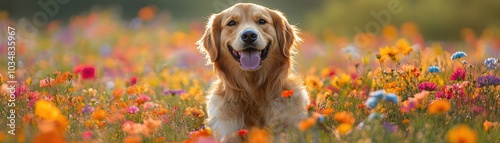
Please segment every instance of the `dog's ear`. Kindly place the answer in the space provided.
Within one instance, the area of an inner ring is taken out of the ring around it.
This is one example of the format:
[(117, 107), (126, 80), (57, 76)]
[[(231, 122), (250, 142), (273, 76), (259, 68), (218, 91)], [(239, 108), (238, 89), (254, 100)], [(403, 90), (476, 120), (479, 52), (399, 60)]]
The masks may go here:
[(300, 37), (298, 36), (299, 32), (297, 28), (293, 25), (289, 25), (288, 21), (282, 12), (275, 10), (269, 10), (269, 12), (272, 18), (274, 27), (275, 28), (278, 42), (279, 45), (282, 50), (282, 54), (286, 57), (290, 57), (290, 55), (292, 55), (296, 53), (296, 46), (302, 41)]
[(206, 59), (208, 59), (208, 63), (214, 62), (218, 59), (219, 55), (220, 41), (221, 26), (220, 25), (221, 21), (221, 17), (220, 14), (212, 14), (209, 19), (207, 23), (204, 35), (203, 35), (199, 41), (197, 41), (198, 49), (201, 53), (205, 54)]

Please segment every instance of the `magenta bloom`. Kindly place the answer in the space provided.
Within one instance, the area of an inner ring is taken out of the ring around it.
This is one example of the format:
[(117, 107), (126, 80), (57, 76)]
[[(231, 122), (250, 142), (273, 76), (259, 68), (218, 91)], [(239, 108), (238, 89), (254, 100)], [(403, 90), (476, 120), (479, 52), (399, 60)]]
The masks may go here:
[(438, 88), (437, 85), (431, 82), (423, 82), (418, 84), (418, 89), (419, 87), (420, 91), (426, 90), (427, 91), (433, 91), (437, 89)]
[(464, 80), (466, 75), (465, 72), (465, 70), (459, 69), (457, 70), (451, 75), (450, 80)]
[(465, 95), (465, 91), (459, 84), (456, 84), (452, 85), (445, 86), (441, 89), (442, 90), (438, 92), (437, 91), (436, 98), (445, 98), (450, 99), (454, 97), (455, 96), (464, 97)]
[(87, 131), (82, 134), (82, 138), (85, 140), (91, 139), (93, 135), (94, 134), (90, 131)]
[(139, 108), (137, 106), (133, 105), (127, 108), (127, 112), (130, 114), (134, 114), (138, 112), (139, 112)]

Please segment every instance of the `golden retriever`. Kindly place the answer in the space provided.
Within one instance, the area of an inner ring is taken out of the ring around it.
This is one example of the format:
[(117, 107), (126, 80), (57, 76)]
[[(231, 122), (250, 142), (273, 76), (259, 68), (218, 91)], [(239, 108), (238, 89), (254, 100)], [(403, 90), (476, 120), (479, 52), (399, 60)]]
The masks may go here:
[[(226, 142), (240, 129), (248, 129), (252, 127), (267, 127), (279, 132), (289, 129), (294, 129), (299, 121), (307, 117), (306, 107), (309, 102), (308, 96), (302, 81), (292, 74), (293, 70), (293, 58), (296, 54), (296, 46), (302, 41), (298, 35), (298, 29), (289, 24), (283, 13), (256, 4), (246, 3), (239, 3), (217, 14), (211, 15), (206, 26), (206, 30), (201, 39), (197, 42), (198, 48), (206, 57), (208, 64), (212, 64), (217, 78), (212, 84), (207, 97), (207, 108), (208, 118), (205, 125), (212, 129), (215, 137)], [(285, 90), (293, 90), (294, 94), (288, 100), (280, 95)]]

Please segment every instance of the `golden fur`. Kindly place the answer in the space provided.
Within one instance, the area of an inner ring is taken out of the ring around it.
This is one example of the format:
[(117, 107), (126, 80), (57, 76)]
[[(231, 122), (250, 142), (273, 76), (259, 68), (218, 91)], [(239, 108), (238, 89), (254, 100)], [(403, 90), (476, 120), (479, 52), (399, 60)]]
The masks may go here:
[[(296, 46), (301, 40), (295, 27), (289, 24), (286, 18), (281, 12), (264, 7), (259, 5), (247, 3), (239, 3), (217, 14), (211, 15), (208, 21), (205, 33), (202, 38), (198, 41), (199, 50), (206, 55), (208, 63), (213, 65), (214, 70), (218, 79), (212, 84), (207, 97), (207, 109), (208, 117), (206, 125), (212, 129), (217, 138), (224, 140), (227, 142), (232, 134), (241, 129), (248, 129), (255, 126), (260, 127), (269, 127), (277, 131), (281, 131), (294, 128), (298, 122), (307, 117), (306, 107), (309, 102), (308, 96), (301, 80), (293, 75), (293, 58), (296, 53)], [(256, 42), (256, 48), (260, 50), (264, 49), (266, 43), (270, 43), (269, 50), (266, 58), (260, 62), (263, 64), (256, 70), (245, 70), (240, 67), (240, 63), (233, 58), (227, 46), (232, 46), (236, 50), (241, 50), (241, 40), (238, 39), (242, 31), (249, 28), (257, 31), (259, 38)], [(282, 90), (295, 90), (290, 100), (281, 97)], [(228, 22), (232, 20), (236, 22), (236, 26), (227, 26)], [(267, 20), (267, 24), (258, 24), (259, 19)]]

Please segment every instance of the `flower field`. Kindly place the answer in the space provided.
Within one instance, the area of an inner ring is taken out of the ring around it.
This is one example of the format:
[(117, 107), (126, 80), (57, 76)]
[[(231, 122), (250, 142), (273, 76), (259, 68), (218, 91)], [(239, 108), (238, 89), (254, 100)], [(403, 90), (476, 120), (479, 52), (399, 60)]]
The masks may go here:
[[(132, 21), (124, 21), (111, 11), (95, 11), (71, 17), (69, 22), (52, 21), (32, 38), (16, 39), (16, 57), (18, 61), (15, 75), (18, 81), (14, 94), (10, 94), (6, 64), (8, 59), (0, 59), (2, 67), (0, 71), (1, 101), (0, 123), (4, 128), (0, 134), (0, 142), (38, 142), (42, 143), (79, 142), (216, 142), (211, 136), (212, 130), (203, 126), (206, 118), (205, 98), (209, 85), (215, 78), (212, 69), (197, 50), (195, 43), (204, 32), (204, 22), (176, 23), (163, 14), (156, 15), (146, 8)], [(479, 31), (463, 28), (460, 41), (428, 41), (419, 33), (418, 25), (410, 22), (398, 26), (386, 25), (380, 34), (360, 33), (353, 37), (341, 37), (328, 30), (320, 34), (303, 31), (301, 35), (304, 41), (298, 49), (299, 55), (295, 57), (296, 71), (303, 79), (311, 100), (308, 107), (309, 117), (297, 124), (297, 130), (274, 134), (271, 128), (259, 128), (243, 129), (233, 134), (249, 142), (447, 142), (462, 143), (485, 142), (500, 142), (500, 60), (500, 29), (490, 28)], [(0, 34), (0, 53), (7, 56), (7, 31)], [(11, 110), (15, 110), (15, 136), (9, 132)], [(15, 107), (8, 107), (6, 100), (15, 99)], [(294, 91), (286, 90), (282, 95), (287, 99)], [(0, 25), (15, 25), (13, 21), (4, 20)]]

